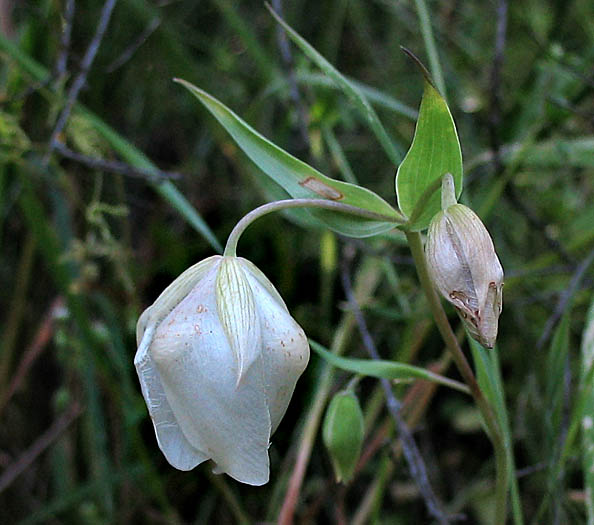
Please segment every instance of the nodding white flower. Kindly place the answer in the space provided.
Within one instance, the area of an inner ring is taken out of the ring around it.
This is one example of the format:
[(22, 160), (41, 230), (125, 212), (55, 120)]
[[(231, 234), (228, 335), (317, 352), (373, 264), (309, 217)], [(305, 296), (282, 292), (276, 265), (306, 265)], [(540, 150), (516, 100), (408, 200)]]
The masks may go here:
[(137, 325), (138, 350), (135, 357), (135, 364), (143, 393), (154, 427), (159, 446), (170, 464), (181, 470), (189, 470), (209, 459), (215, 461), (215, 473), (226, 473), (238, 481), (253, 485), (264, 485), (269, 479), (269, 440), (284, 415), (298, 379), (306, 367), (309, 357), (309, 346), (304, 332), (291, 316), (278, 292), (258, 268), (244, 258), (213, 256), (193, 266), (180, 275), (141, 316)]
[(495, 252), (492, 240), (487, 230), (477, 215), (469, 208), (461, 204), (452, 204), (435, 215), (429, 227), (425, 251), (430, 274), (436, 287), (446, 300), (453, 304), (472, 337), (489, 349), (494, 347), (498, 329), (498, 320), (502, 307), (503, 269)]

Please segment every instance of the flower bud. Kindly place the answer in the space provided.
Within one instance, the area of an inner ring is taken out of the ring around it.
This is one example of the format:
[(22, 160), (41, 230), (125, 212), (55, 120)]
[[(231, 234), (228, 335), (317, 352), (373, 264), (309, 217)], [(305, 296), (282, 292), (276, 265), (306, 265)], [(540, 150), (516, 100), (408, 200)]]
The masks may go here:
[(225, 473), (244, 484), (263, 485), (269, 480), (269, 440), (284, 415), (298, 379), (306, 367), (309, 357), (309, 346), (304, 332), (290, 315), (280, 295), (260, 270), (244, 258), (213, 256), (195, 265), (179, 276), (140, 317), (137, 326), (138, 350), (134, 361), (142, 390), (154, 427), (159, 446), (169, 463), (180, 470), (189, 470), (211, 458), (215, 463), (215, 473)]
[(352, 391), (341, 391), (334, 396), (327, 409), (323, 426), (323, 441), (330, 455), (337, 482), (347, 483), (351, 480), (360, 457), (364, 436), (364, 418), (358, 399)]
[(477, 215), (469, 208), (461, 204), (452, 204), (434, 216), (429, 227), (425, 251), (430, 274), (436, 287), (446, 300), (453, 304), (472, 337), (488, 348), (493, 348), (497, 337), (498, 321), (502, 306), (503, 270), (494, 249), (490, 235)]

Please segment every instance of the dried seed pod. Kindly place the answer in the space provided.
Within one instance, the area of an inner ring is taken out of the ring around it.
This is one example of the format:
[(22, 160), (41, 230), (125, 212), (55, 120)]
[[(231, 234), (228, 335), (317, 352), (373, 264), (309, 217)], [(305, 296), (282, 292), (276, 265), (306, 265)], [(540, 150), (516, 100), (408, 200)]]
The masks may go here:
[[(425, 251), (430, 274), (436, 287), (445, 299), (454, 305), (473, 338), (488, 348), (493, 348), (497, 337), (498, 320), (502, 307), (503, 269), (495, 252), (492, 240), (487, 230), (477, 215), (469, 208), (461, 204), (450, 204), (433, 218), (428, 231)], [(448, 202), (446, 197), (442, 202)]]

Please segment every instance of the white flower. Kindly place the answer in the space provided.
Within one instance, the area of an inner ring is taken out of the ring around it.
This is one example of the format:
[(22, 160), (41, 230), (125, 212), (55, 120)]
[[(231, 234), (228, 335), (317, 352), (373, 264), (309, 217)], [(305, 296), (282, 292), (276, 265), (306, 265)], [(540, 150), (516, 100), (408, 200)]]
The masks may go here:
[(428, 231), (425, 252), (430, 273), (436, 287), (446, 300), (454, 305), (473, 338), (488, 348), (493, 348), (497, 336), (498, 320), (502, 306), (503, 270), (494, 249), (490, 235), (477, 215), (469, 208), (460, 204), (454, 204), (447, 207), (433, 218)]
[(309, 357), (309, 346), (304, 332), (290, 315), (280, 295), (260, 270), (243, 258), (214, 256), (194, 265), (177, 278), (140, 317), (137, 326), (138, 351), (135, 357), (135, 364), (146, 403), (153, 422), (159, 446), (170, 464), (181, 470), (189, 470), (210, 458), (216, 463), (215, 472), (224, 473), (243, 483), (263, 486), (269, 479), (268, 449), (271, 435), (276, 429), (285, 413), (297, 380), (306, 367)]

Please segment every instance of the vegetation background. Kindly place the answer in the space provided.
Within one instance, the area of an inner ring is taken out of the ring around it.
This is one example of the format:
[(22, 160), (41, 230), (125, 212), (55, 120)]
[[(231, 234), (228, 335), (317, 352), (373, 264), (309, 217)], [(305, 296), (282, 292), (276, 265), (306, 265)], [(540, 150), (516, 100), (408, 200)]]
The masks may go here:
[[(331, 370), (314, 354), (271, 445), (271, 483), (257, 489), (211, 473), (208, 463), (187, 474), (170, 468), (158, 449), (133, 367), (135, 322), (143, 309), (186, 267), (214, 253), (238, 220), (253, 207), (280, 195), (209, 114), (171, 78), (181, 77), (212, 93), (275, 143), (332, 177), (358, 181), (394, 203), (394, 166), (349, 100), (298, 50), (279, 35), (278, 26), (260, 1), (71, 1), (0, 2), (0, 523), (271, 523), (293, 503), (296, 523), (429, 523), (431, 519), (404, 461), (377, 379), (362, 379), (356, 389), (364, 410), (366, 435), (360, 467), (350, 484), (337, 485), (317, 428), (326, 400), (350, 381), (351, 374)], [(580, 523), (592, 520), (594, 381), (590, 366), (594, 343), (586, 339), (594, 273), (594, 3), (588, 0), (465, 1), (293, 0), (281, 6), (285, 19), (341, 72), (361, 84), (401, 153), (410, 146), (422, 89), (422, 76), (398, 46), (410, 48), (434, 71), (440, 67), (465, 158), (465, 189), (461, 200), (475, 209), (489, 228), (507, 276), (498, 342), (522, 513), (528, 523)], [(303, 223), (303, 215), (274, 215), (253, 224), (242, 239), (238, 251), (267, 273), (310, 338), (352, 356), (367, 356), (340, 279), (350, 275), (370, 332), (382, 357), (431, 367), (455, 378), (419, 287), (405, 239), (396, 235), (364, 240), (347, 239)], [(493, 458), (475, 406), (463, 394), (419, 382), (393, 386), (429, 471), (429, 482), (448, 514), (464, 513), (469, 523), (488, 523), (493, 503)], [(286, 490), (305, 442), (313, 446), (299, 490), (292, 494)], [(116, 4), (102, 38), (94, 38), (110, 4)], [(58, 116), (76, 99), (61, 129)], [(194, 217), (178, 196), (182, 194), (200, 215)], [(95, 41), (97, 55), (89, 61), (88, 45)]]

